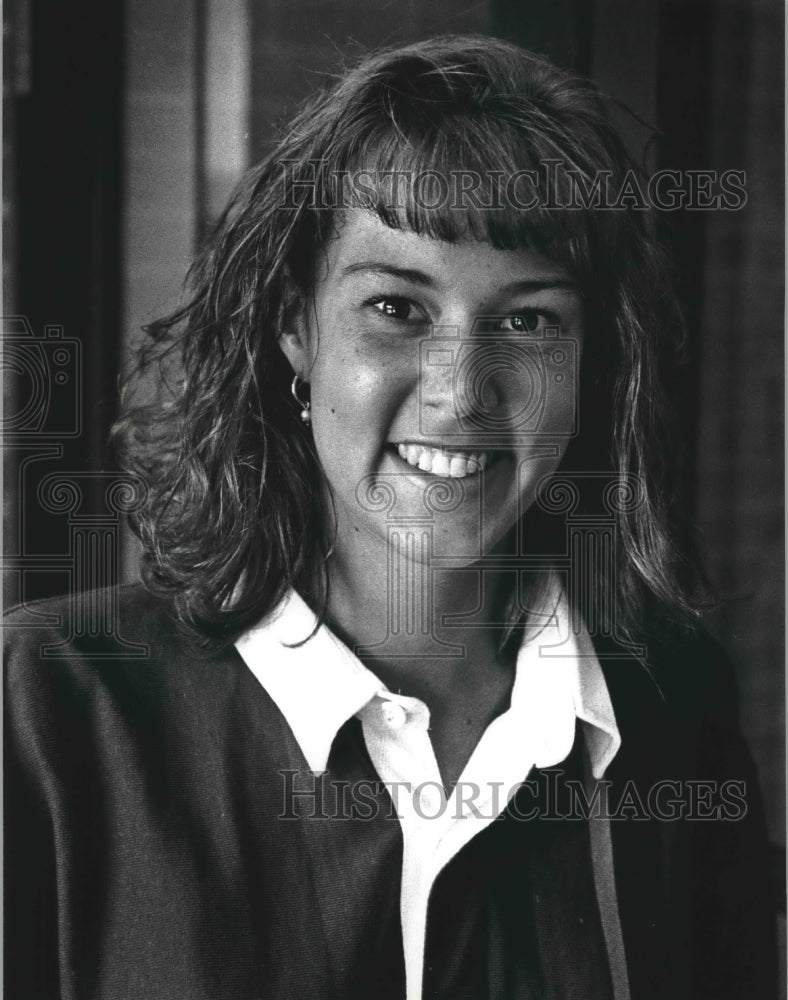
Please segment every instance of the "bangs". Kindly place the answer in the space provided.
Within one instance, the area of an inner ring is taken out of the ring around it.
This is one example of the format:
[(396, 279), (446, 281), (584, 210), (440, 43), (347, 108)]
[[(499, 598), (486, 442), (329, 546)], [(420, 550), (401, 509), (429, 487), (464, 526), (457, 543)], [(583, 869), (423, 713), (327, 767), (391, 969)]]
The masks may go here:
[[(593, 89), (566, 76), (564, 92), (557, 96), (554, 69), (537, 58), (490, 40), (464, 41), (462, 58), (457, 57), (450, 38), (398, 53), (392, 59), (385, 53), (359, 68), (293, 126), (293, 148), (301, 153), (284, 161), (287, 209), (313, 209), (299, 253), (308, 262), (317, 242), (331, 236), (333, 210), (359, 208), (371, 211), (387, 226), (448, 242), (473, 239), (503, 250), (533, 249), (563, 268), (585, 289), (603, 289), (616, 263), (625, 268), (629, 245), (640, 223), (622, 202), (609, 212), (608, 184), (616, 191), (629, 168), (626, 156)], [(299, 141), (312, 128), (308, 151)]]
[(505, 250), (534, 249), (563, 267), (578, 281), (588, 278), (592, 252), (600, 237), (598, 212), (577, 202), (578, 177), (586, 190), (593, 186), (595, 172), (575, 159), (565, 146), (545, 135), (545, 121), (533, 122), (532, 127), (491, 116), (457, 113), (446, 115), (428, 106), (416, 122), (381, 115), (342, 151), (336, 150), (324, 161), (341, 181), (330, 194), (334, 205), (372, 210), (387, 226), (449, 242), (472, 238)]

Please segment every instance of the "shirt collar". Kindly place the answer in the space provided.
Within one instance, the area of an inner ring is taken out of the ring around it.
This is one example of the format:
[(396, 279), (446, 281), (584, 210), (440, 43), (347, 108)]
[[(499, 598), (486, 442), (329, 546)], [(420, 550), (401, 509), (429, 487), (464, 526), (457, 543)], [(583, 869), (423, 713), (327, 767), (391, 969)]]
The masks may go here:
[[(291, 590), (272, 614), (237, 640), (237, 651), (284, 716), (312, 771), (325, 771), (333, 742), (341, 726), (379, 694), (390, 695), (385, 686), (325, 624), (317, 628), (317, 617), (296, 592)], [(604, 676), (586, 629), (575, 632), (569, 629), (570, 615), (563, 591), (557, 592), (550, 621), (535, 635), (525, 635), (518, 654), (511, 706), (545, 737), (539, 767), (563, 761), (571, 749), (576, 719), (582, 722), (594, 777), (600, 778), (620, 747), (620, 737)]]
[(283, 714), (312, 771), (320, 772), (325, 770), (333, 741), (341, 726), (369, 702), (384, 686), (327, 626), (321, 625), (315, 632), (317, 617), (297, 593), (292, 589), (269, 617), (239, 638), (235, 645), (242, 658)]
[(620, 748), (621, 740), (606, 682), (590, 637), (584, 625), (570, 609), (563, 589), (556, 580), (543, 606), (548, 609), (547, 621), (537, 629), (526, 630), (518, 654), (516, 674), (512, 694), (512, 706), (534, 739), (537, 767), (553, 766), (567, 758), (574, 742), (576, 722), (580, 722), (585, 737), (593, 777), (600, 779)]

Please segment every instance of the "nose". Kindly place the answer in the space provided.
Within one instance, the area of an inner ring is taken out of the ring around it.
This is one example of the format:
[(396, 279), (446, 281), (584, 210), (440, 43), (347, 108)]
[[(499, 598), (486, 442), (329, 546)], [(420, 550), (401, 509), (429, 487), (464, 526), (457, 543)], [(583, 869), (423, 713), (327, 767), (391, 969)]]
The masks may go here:
[(470, 324), (467, 328), (449, 327), (435, 327), (431, 338), (423, 343), (421, 374), (421, 400), (423, 416), (428, 424), (434, 424), (441, 419), (459, 431), (490, 434), (505, 432), (511, 423), (514, 409), (521, 410), (533, 393), (532, 364), (525, 364), (522, 347), (500, 336), (474, 335)]
[(421, 402), (427, 410), (439, 411), (459, 422), (470, 420), (494, 411), (500, 404), (501, 396), (496, 381), (488, 370), (486, 345), (478, 343), (470, 334), (470, 324), (437, 326), (432, 329), (431, 337), (423, 343), (421, 371)]

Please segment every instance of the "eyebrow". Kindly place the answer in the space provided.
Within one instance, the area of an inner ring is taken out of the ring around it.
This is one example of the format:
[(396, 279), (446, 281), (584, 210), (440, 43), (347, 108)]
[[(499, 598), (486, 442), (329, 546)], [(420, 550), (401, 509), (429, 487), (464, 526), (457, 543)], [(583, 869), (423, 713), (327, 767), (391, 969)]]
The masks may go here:
[[(376, 274), (399, 278), (422, 287), (435, 287), (436, 283), (432, 277), (426, 273), (417, 269), (404, 268), (380, 262), (365, 261), (347, 265), (343, 268), (341, 273), (343, 277), (359, 273)], [(578, 291), (577, 283), (568, 278), (556, 275), (534, 280), (526, 280), (513, 282), (499, 289), (503, 293), (528, 293), (548, 289), (561, 289), (571, 291)]]
[(434, 287), (435, 282), (427, 273), (414, 269), (402, 268), (378, 262), (359, 262), (354, 264), (350, 264), (342, 269), (342, 277), (362, 272), (397, 277), (425, 287)]

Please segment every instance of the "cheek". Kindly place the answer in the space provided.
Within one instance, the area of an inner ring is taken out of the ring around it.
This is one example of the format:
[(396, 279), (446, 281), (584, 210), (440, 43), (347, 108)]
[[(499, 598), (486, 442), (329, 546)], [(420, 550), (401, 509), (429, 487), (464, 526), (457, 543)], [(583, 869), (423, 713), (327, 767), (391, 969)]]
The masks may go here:
[(360, 481), (378, 468), (391, 435), (391, 429), (408, 391), (403, 379), (397, 377), (396, 369), (379, 357), (370, 357), (366, 352), (347, 350), (337, 353), (313, 369), (312, 392), (312, 431), (316, 450), (327, 478), (338, 495), (344, 495), (353, 490)]
[(560, 436), (562, 453), (570, 436), (576, 433), (579, 416), (579, 351), (570, 341), (544, 353), (539, 391), (543, 398), (543, 408), (541, 412), (541, 430), (548, 435), (555, 434)]
[(382, 350), (361, 333), (349, 331), (343, 339), (342, 347), (322, 344), (312, 371), (311, 382), (313, 421), (336, 426), (340, 424), (353, 425), (369, 430), (392, 417), (408, 390), (408, 385), (413, 381), (407, 365), (391, 351)]

